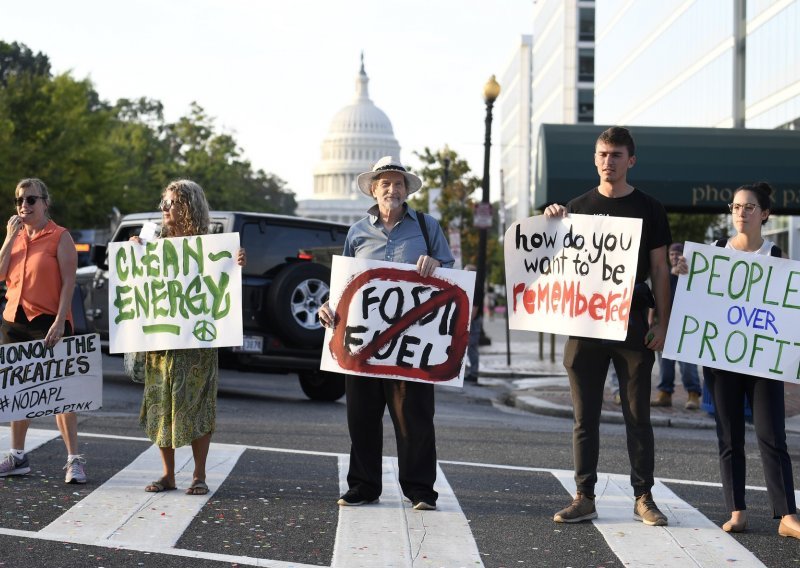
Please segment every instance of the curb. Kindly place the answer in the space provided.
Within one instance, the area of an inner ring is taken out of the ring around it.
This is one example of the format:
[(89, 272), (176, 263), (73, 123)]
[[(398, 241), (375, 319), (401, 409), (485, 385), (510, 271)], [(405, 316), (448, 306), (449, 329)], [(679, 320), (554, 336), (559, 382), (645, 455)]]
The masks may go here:
[[(508, 398), (508, 403), (516, 408), (539, 414), (573, 419), (573, 412), (571, 407), (560, 405), (529, 395), (518, 395), (511, 393)], [(694, 428), (711, 429), (715, 428), (715, 422), (707, 420), (682, 418), (675, 418), (651, 415), (651, 424), (654, 426), (680, 428)], [(624, 424), (624, 418), (621, 412), (602, 410), (600, 423)]]

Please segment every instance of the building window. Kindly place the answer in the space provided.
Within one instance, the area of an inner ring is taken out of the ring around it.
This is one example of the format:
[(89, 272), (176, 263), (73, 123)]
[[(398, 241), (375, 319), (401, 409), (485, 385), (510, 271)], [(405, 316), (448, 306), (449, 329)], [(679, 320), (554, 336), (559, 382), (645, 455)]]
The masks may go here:
[(578, 114), (577, 121), (580, 123), (593, 123), (593, 115), (594, 99), (593, 90), (589, 89), (580, 89), (578, 92)]
[(579, 9), (579, 41), (594, 41), (595, 37), (595, 11), (593, 7), (584, 7)]
[(594, 48), (580, 48), (578, 54), (579, 62), (578, 66), (579, 70), (578, 75), (578, 80), (582, 82), (593, 82), (594, 78)]

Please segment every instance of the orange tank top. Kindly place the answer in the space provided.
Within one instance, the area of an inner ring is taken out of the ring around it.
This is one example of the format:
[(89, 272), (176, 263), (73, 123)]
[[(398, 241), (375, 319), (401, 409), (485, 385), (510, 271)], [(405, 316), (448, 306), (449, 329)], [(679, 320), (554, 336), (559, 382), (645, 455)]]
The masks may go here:
[[(28, 320), (44, 314), (55, 316), (58, 312), (62, 281), (57, 256), (58, 245), (62, 235), (67, 230), (50, 220), (41, 231), (31, 239), (24, 229), (18, 233), (12, 247), (6, 280), (7, 290), (7, 303), (2, 315), (5, 320), (11, 322), (15, 320), (17, 309), (21, 306)], [(67, 320), (72, 323), (71, 308), (67, 314)]]

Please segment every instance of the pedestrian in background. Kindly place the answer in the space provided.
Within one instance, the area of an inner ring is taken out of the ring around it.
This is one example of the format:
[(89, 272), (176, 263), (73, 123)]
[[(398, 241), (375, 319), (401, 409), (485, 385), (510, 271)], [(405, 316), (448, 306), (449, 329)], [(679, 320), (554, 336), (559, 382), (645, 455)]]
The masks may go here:
[[(469, 364), (469, 370), (465, 376), (465, 382), (470, 382), (477, 383), (479, 372), (479, 364), (480, 360), (479, 347), (480, 338), (483, 328), (483, 316), (480, 312), (480, 309), (473, 303), (471, 318), (467, 356)], [(463, 269), (467, 271), (477, 271), (476, 265), (468, 264)]]
[[(354, 506), (375, 503), (382, 492), (382, 472), (383, 416), (387, 405), (394, 427), (398, 454), (399, 482), (404, 495), (409, 499), (416, 510), (435, 510), (438, 494), (434, 489), (437, 465), (434, 422), (434, 388), (432, 384), (409, 381), (357, 376), (346, 376), (346, 396), (348, 427), (351, 440), (350, 462), (347, 478), (349, 489), (338, 501), (339, 506)], [(360, 174), (357, 179), (359, 190), (378, 202), (368, 210), (368, 215), (350, 227), (342, 256), (411, 264), (416, 265), (419, 274), (424, 277), (431, 275), (440, 266), (451, 267), (454, 260), (441, 227), (434, 219), (408, 207), (406, 200), (410, 194), (421, 188), (422, 181), (389, 155), (378, 161), (371, 171)], [(333, 312), (327, 302), (318, 311), (321, 325), (332, 328), (336, 323)]]
[[(148, 484), (144, 490), (148, 492), (176, 490), (175, 471), (175, 448), (191, 444), (194, 461), (193, 480), (185, 492), (190, 495), (205, 495), (210, 491), (206, 481), (206, 462), (215, 425), (217, 388), (219, 373), (217, 348), (191, 348), (147, 352), (145, 360), (145, 382), (140, 417), (140, 424), (148, 437), (159, 448), (164, 471), (161, 478)], [(161, 238), (206, 235), (210, 229), (209, 208), (203, 189), (191, 180), (178, 180), (170, 183), (163, 192), (159, 207), (162, 212)], [(240, 249), (236, 260), (241, 267), (245, 265), (245, 251)], [(132, 237), (131, 241), (142, 242), (138, 237)]]
[[(48, 215), (50, 200), (48, 188), (42, 180), (36, 178), (22, 179), (16, 186), (14, 203), (17, 211), (8, 221), (6, 237), (0, 251), (0, 279), (5, 280), (7, 288), (7, 302), (0, 327), (0, 344), (41, 340), (50, 348), (73, 332), (71, 308), (77, 265), (77, 252), (69, 231), (53, 222)], [(85, 459), (79, 452), (77, 436), (77, 418), (75, 412), (56, 414), (56, 422), (67, 450), (65, 482), (84, 484), (87, 480), (84, 467)], [(24, 450), (26, 435), (31, 420), (11, 421), (11, 450), (0, 463), (0, 476), (21, 475), (30, 473), (30, 460)]]
[[(720, 472), (725, 503), (732, 516), (722, 527), (725, 532), (744, 532), (747, 526), (745, 493), (746, 473), (745, 438), (745, 397), (751, 404), (755, 429), (773, 518), (781, 518), (778, 533), (782, 536), (800, 538), (800, 520), (797, 515), (792, 466), (786, 443), (784, 385), (783, 381), (710, 368), (705, 380), (714, 402), (719, 451)], [(729, 206), (736, 234), (732, 238), (716, 241), (717, 246), (758, 255), (782, 257), (782, 251), (771, 241), (762, 236), (762, 227), (769, 219), (773, 189), (766, 183), (761, 182), (742, 186), (734, 190), (733, 201)], [(679, 274), (689, 273), (686, 261), (682, 256), (676, 268)]]
[[(651, 402), (651, 406), (658, 407), (672, 407), (672, 397), (675, 387), (675, 367), (676, 361), (662, 357), (661, 350), (657, 354), (660, 372), (660, 381), (657, 387), (657, 395)], [(679, 361), (678, 364), (683, 385), (688, 394), (688, 398), (684, 408), (690, 410), (695, 410), (699, 408), (702, 391), (697, 365), (690, 363)], [(670, 285), (670, 297), (673, 302), (677, 286), (678, 278), (677, 265), (683, 254), (683, 243), (672, 243), (669, 248), (670, 273), (669, 277)]]
[[(666, 246), (672, 241), (665, 211), (657, 200), (627, 183), (627, 172), (636, 162), (634, 139), (626, 128), (612, 127), (602, 133), (596, 141), (595, 164), (600, 180), (597, 187), (570, 201), (566, 207), (558, 204), (549, 205), (543, 214), (548, 217), (565, 217), (570, 213), (639, 218), (643, 221), (627, 334), (625, 341), (611, 341), (570, 336), (565, 346), (564, 364), (568, 373), (574, 412), (573, 440), (577, 494), (571, 504), (555, 514), (554, 521), (572, 523), (596, 518), (595, 493), (600, 442), (600, 420), (606, 376), (610, 362), (614, 362), (618, 375), (635, 501), (634, 518), (648, 525), (662, 526), (668, 524), (668, 519), (656, 506), (651, 491), (654, 481), (654, 439), (650, 416), (651, 373), (655, 358), (654, 351), (663, 349), (670, 309)], [(658, 318), (651, 327), (648, 323), (648, 309), (653, 306), (653, 295), (646, 283), (648, 275), (653, 285)]]

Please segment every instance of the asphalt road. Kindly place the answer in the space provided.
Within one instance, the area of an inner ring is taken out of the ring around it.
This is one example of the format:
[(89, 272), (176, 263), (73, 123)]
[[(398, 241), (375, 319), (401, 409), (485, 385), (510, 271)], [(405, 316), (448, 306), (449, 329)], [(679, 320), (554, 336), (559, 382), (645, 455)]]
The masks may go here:
[[(341, 514), (335, 502), (341, 490), (341, 462), (349, 447), (343, 402), (319, 403), (307, 400), (293, 377), (223, 371), (217, 421), (211, 456), (220, 456), (220, 477), (207, 501), (172, 491), (163, 501), (149, 501), (128, 515), (146, 529), (138, 541), (133, 525), (114, 530), (104, 541), (95, 534), (107, 528), (98, 520), (114, 506), (145, 495), (137, 488), (160, 476), (156, 462), (141, 462), (151, 446), (137, 426), (141, 387), (121, 379), (112, 371), (121, 367), (120, 358), (103, 356), (107, 371), (102, 411), (80, 414), (81, 450), (86, 456), (89, 481), (85, 486), (63, 485), (64, 448), (57, 436), (31, 452), (31, 475), (0, 479), (0, 567), (117, 566), (189, 567), (245, 565), (278, 566), (490, 566), (728, 566), (736, 558), (736, 565), (784, 567), (800, 563), (800, 542), (776, 536), (777, 522), (771, 519), (755, 440), (748, 438), (749, 531), (734, 538), (713, 527), (728, 519), (721, 500), (714, 431), (670, 428), (656, 429), (657, 451), (656, 475), (663, 481), (664, 509), (670, 503), (670, 528), (646, 527), (629, 519), (628, 463), (623, 426), (604, 423), (599, 471), (603, 472), (604, 503), (622, 502), (625, 519), (615, 524), (602, 510), (598, 522), (567, 525), (553, 523), (552, 514), (570, 501), (568, 486), (572, 465), (570, 420), (527, 413), (501, 405), (506, 387), (467, 385), (463, 390), (445, 387), (437, 390), (437, 441), (441, 470), (454, 506), (440, 496), (440, 510), (423, 516), (401, 503), (394, 504), (387, 485), (380, 506), (364, 507)], [(389, 562), (375, 558), (399, 542), (410, 555)], [(396, 456), (391, 425), (386, 419), (385, 456)], [(800, 436), (790, 435), (789, 443), (795, 465), (800, 461)], [(53, 419), (33, 422), (34, 431), (55, 429)], [(437, 557), (450, 541), (454, 551)], [(171, 530), (176, 536), (169, 546), (163, 545)], [(134, 485), (118, 485), (124, 474)], [(435, 540), (439, 530), (448, 538)], [(139, 470), (131, 464), (149, 463)]]

